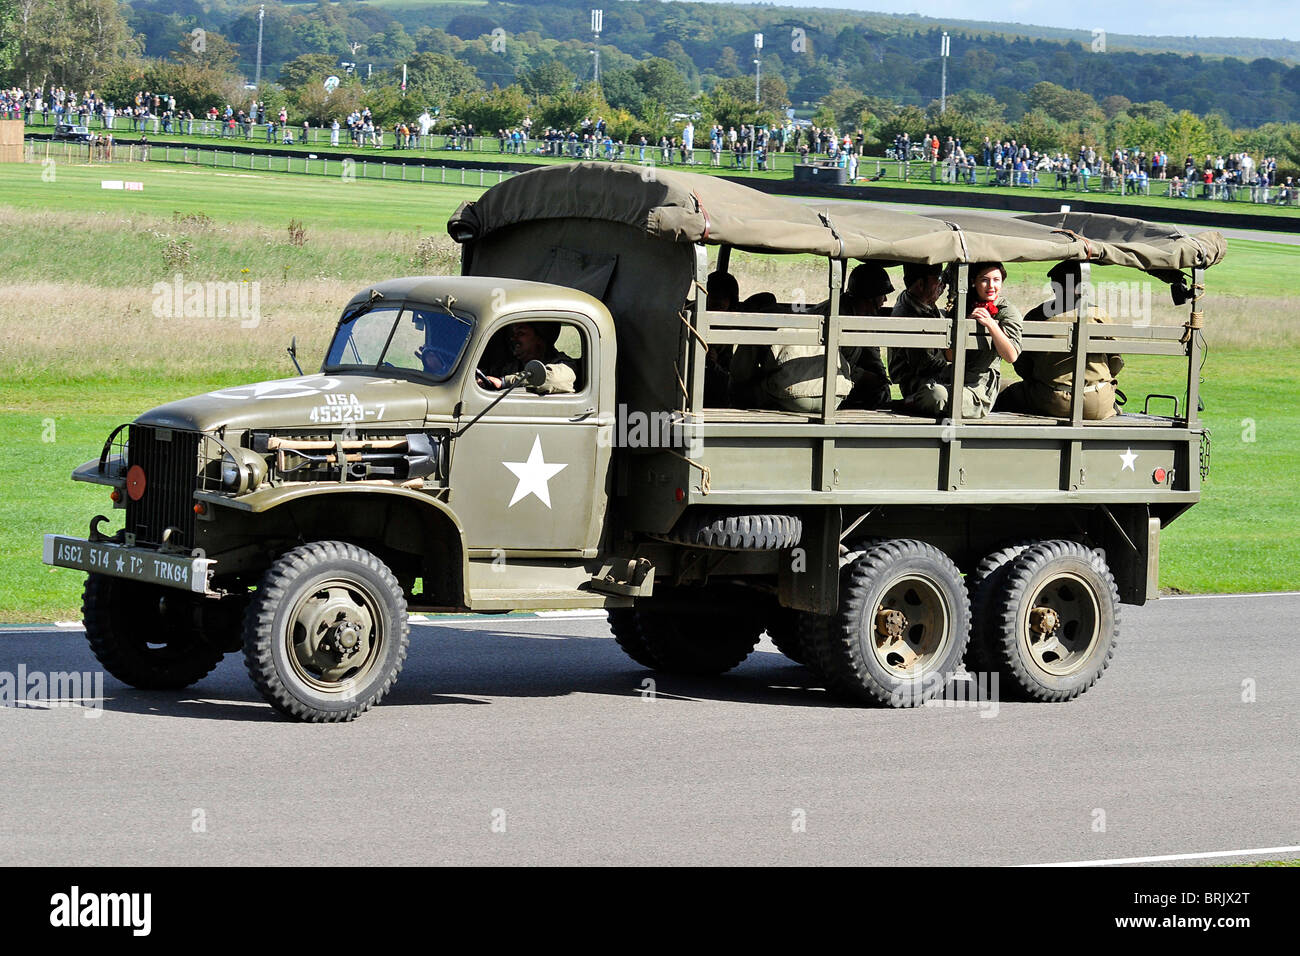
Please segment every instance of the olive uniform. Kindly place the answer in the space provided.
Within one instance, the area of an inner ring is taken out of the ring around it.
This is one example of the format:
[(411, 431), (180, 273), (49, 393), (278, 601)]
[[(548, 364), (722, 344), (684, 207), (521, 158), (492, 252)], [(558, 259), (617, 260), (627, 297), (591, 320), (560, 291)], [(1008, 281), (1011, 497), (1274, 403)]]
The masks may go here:
[[(1025, 411), (1066, 419), (1070, 415), (1071, 389), (1075, 360), (1072, 354), (1058, 352), (1026, 352), (1013, 365), (1023, 381), (1009, 385), (998, 401), (998, 410)], [(1117, 376), (1124, 365), (1121, 355), (1089, 352), (1085, 369), (1083, 416), (1086, 420), (1102, 420), (1116, 415), (1115, 388)], [(1036, 307), (1026, 317), (1026, 321), (1076, 322), (1078, 315), (1078, 308), (1057, 312), (1049, 301)], [(1089, 322), (1107, 324), (1109, 319), (1093, 306), (1089, 311)]]
[[(992, 410), (1000, 389), (1001, 358), (992, 344), (967, 351), (965, 373), (962, 394), (962, 418), (984, 418)], [(947, 412), (952, 379), (953, 365), (945, 360), (943, 370), (936, 376), (922, 380), (914, 392), (905, 396), (905, 401), (920, 413), (938, 416)], [(1010, 342), (1019, 350), (1022, 336), (1023, 318), (1017, 309), (1000, 296), (996, 303), (996, 321)]]
[[(941, 375), (948, 363), (942, 350), (926, 348), (889, 348), (888, 353), (888, 378), (900, 388), (904, 402), (920, 390), (922, 384)], [(899, 295), (890, 313), (894, 317), (940, 317), (940, 312), (936, 305), (928, 304), (915, 297), (909, 290), (905, 289)]]
[[(739, 407), (769, 407), (807, 414), (815, 414), (821, 412), (825, 367), (825, 347), (810, 345), (769, 345), (738, 347), (730, 365), (733, 403)], [(836, 405), (846, 399), (853, 387), (851, 364), (841, 352), (836, 383)]]

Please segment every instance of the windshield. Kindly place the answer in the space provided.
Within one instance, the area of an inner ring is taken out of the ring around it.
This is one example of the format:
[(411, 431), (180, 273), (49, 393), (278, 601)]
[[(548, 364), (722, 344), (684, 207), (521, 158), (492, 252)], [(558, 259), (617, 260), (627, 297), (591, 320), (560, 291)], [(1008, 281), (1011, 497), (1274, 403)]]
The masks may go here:
[(402, 369), (414, 371), (438, 381), (446, 379), (454, 370), (469, 338), (473, 323), (472, 317), (459, 314), (453, 315), (443, 310), (393, 305), (380, 305), (342, 323), (336, 332), (327, 354), (325, 368), (330, 371), (348, 369)]

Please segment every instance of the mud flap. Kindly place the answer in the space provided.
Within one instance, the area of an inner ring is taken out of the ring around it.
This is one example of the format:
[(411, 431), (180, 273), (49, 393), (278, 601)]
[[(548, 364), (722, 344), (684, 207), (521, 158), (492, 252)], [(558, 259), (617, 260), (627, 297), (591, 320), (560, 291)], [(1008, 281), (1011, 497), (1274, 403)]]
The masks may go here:
[(782, 553), (779, 559), (778, 596), (781, 605), (828, 616), (838, 609), (839, 553), (842, 518), (840, 508), (826, 507), (803, 513), (803, 530), (799, 545)]

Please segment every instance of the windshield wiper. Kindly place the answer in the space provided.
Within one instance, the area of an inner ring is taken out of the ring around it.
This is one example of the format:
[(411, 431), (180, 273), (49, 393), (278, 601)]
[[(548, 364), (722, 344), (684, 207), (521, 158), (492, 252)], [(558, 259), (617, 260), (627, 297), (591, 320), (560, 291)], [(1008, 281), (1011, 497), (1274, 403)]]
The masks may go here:
[(349, 312), (345, 312), (340, 320), (340, 324), (351, 322), (373, 309), (376, 303), (384, 298), (383, 294), (376, 289), (372, 288), (369, 293), (367, 301), (359, 304), (356, 308)]

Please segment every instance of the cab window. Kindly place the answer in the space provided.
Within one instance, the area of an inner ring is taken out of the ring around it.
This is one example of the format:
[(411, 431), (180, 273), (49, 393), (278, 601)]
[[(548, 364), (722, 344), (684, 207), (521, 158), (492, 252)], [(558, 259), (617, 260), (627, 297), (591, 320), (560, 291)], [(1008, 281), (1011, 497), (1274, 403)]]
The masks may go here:
[[(575, 323), (558, 319), (530, 318), (512, 322), (500, 328), (491, 336), (478, 361), (477, 368), (485, 376), (500, 378), (520, 372), (530, 359), (536, 358), (546, 364), (562, 363), (573, 369), (575, 376), (573, 392), (582, 392), (586, 387), (588, 378), (586, 338), (583, 330)], [(480, 381), (478, 385), (490, 392), (494, 389)], [(528, 394), (525, 389), (519, 389), (516, 394), (523, 395)]]

